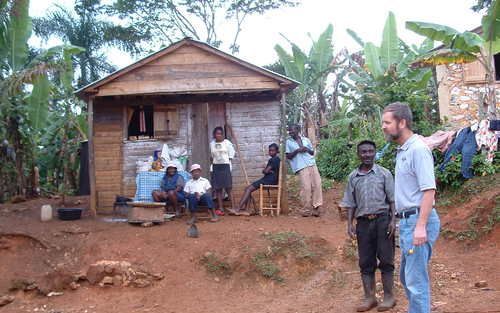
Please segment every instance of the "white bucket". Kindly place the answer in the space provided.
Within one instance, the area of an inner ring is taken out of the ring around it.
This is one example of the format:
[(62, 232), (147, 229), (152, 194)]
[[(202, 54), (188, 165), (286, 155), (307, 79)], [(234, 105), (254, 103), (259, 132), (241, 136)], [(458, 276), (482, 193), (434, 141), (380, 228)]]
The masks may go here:
[(43, 205), (41, 208), (41, 221), (43, 222), (51, 220), (53, 216), (53, 213), (51, 205)]

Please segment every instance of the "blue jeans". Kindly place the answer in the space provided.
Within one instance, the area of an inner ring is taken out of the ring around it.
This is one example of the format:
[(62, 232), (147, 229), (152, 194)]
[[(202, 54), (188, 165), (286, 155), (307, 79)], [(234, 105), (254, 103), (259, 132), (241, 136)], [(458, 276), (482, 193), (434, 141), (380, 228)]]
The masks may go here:
[(474, 156), (477, 152), (477, 145), (475, 137), (476, 132), (471, 131), (470, 127), (466, 127), (460, 132), (446, 152), (444, 158), (443, 162), (438, 169), (443, 172), (453, 156), (453, 155), (461, 153), (462, 155), (461, 173), (464, 178), (468, 179), (473, 177), (472, 164), (472, 160)]
[(189, 194), (188, 196), (189, 208), (190, 212), (197, 212), (198, 206), (199, 205), (204, 205), (208, 207), (209, 209), (213, 209), (214, 207), (213, 201), (211, 195), (206, 193), (202, 195), (201, 195), (199, 200), (197, 200), (195, 195), (193, 194)]
[[(431, 294), (428, 269), (428, 264), (430, 260), (432, 252), (432, 248), (439, 235), (440, 227), (440, 223), (439, 216), (434, 208), (429, 215), (426, 227), (427, 235), (427, 242), (419, 246), (413, 246), (413, 239), (414, 231), (419, 215), (415, 214), (405, 219), (401, 219), (399, 224), (400, 230), (400, 241), (401, 257), (400, 278), (401, 282), (405, 289), (409, 304), (408, 313), (431, 313)], [(409, 254), (412, 248), (413, 253)]]

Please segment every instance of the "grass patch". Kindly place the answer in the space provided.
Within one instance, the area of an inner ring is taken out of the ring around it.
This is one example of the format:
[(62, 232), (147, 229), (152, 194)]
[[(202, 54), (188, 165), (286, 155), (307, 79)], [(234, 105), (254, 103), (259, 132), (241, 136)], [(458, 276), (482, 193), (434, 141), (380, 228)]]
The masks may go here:
[(347, 276), (344, 272), (336, 270), (336, 271), (333, 272), (330, 280), (330, 284), (335, 287), (341, 288), (345, 286), (346, 284), (346, 276)]
[(281, 232), (277, 233), (270, 233), (262, 235), (270, 242), (270, 251), (272, 255), (285, 255), (291, 252), (297, 259), (303, 259), (312, 258), (316, 256), (316, 254), (307, 243), (305, 236), (295, 232)]
[(208, 273), (214, 274), (219, 276), (223, 276), (227, 277), (231, 275), (233, 272), (232, 268), (229, 263), (221, 259), (214, 253), (208, 252), (201, 258), (200, 262), (205, 268)]
[(358, 258), (358, 253), (357, 244), (355, 240), (346, 240), (342, 248), (342, 257), (346, 260), (352, 261), (356, 261)]
[(253, 265), (258, 273), (264, 277), (279, 282), (283, 282), (284, 278), (279, 274), (282, 272), (277, 261), (281, 259), (293, 260), (304, 265), (304, 263), (313, 264), (320, 259), (324, 252), (324, 248), (320, 248), (323, 244), (322, 239), (308, 238), (299, 233), (291, 231), (286, 232), (268, 233), (263, 234), (263, 238), (265, 238), (268, 243), (266, 250), (255, 253), (251, 259)]
[(258, 272), (264, 277), (281, 283), (285, 280), (279, 274), (281, 271), (279, 267), (274, 263), (270, 257), (270, 255), (262, 252), (255, 254), (253, 258), (252, 257), (252, 262)]

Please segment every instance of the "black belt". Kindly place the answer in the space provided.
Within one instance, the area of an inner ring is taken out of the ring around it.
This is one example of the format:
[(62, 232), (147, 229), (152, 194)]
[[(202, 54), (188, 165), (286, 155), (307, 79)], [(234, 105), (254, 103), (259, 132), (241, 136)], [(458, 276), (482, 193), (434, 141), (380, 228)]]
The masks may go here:
[(362, 219), (373, 220), (379, 218), (377, 217), (387, 216), (387, 214), (385, 211), (384, 213), (374, 214), (368, 214), (357, 217), (357, 219)]
[(402, 218), (406, 218), (410, 217), (410, 216), (418, 213), (418, 209), (413, 209), (405, 211), (396, 213), (396, 217), (401, 219)]

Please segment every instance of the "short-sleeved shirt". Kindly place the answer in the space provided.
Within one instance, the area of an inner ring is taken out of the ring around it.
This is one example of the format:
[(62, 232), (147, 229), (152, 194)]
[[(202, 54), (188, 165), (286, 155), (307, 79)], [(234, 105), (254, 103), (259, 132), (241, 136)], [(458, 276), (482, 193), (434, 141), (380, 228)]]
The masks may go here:
[[(293, 159), (289, 160), (292, 171), (296, 173), (303, 169), (307, 167), (313, 166), (316, 164), (314, 156), (306, 152), (301, 152), (296, 155)], [(288, 138), (286, 142), (286, 153), (291, 153), (300, 147), (298, 143), (292, 138)], [(306, 137), (301, 136), (302, 144), (310, 150), (314, 150), (311, 141)]]
[(210, 167), (210, 171), (213, 172), (213, 164), (229, 164), (231, 170), (232, 168), (231, 159), (235, 158), (235, 152), (233, 144), (229, 140), (225, 139), (221, 142), (217, 142), (214, 140), (211, 141), (209, 146), (211, 155), (212, 163)]
[(360, 171), (359, 168), (351, 172), (349, 176), (343, 199), (340, 204), (341, 207), (355, 208), (355, 217), (374, 214), (378, 214), (388, 212), (390, 204), (394, 202), (394, 181), (391, 172), (384, 167), (374, 164), (371, 170), (365, 173)]
[(184, 191), (189, 194), (199, 193), (200, 195), (206, 193), (211, 187), (211, 185), (208, 179), (201, 177), (197, 179), (192, 179), (187, 182), (184, 188)]
[(185, 184), (185, 182), (183, 178), (180, 174), (176, 173), (175, 175), (171, 176), (169, 176), (166, 172), (161, 183), (161, 189), (164, 191), (174, 190), (180, 187), (181, 192)]
[(280, 160), (279, 156), (276, 155), (268, 160), (266, 167), (271, 167), (271, 172), (268, 173), (264, 175), (264, 179), (272, 183), (276, 183), (278, 182), (278, 178), (280, 166)]
[(424, 191), (436, 188), (433, 157), (431, 151), (419, 137), (415, 133), (401, 146), (397, 150), (395, 174), (395, 202), (397, 212), (400, 212), (420, 207)]
[(210, 142), (210, 149), (212, 160), (212, 164), (231, 164), (230, 160), (234, 158), (235, 152), (233, 144), (229, 140), (225, 139), (221, 142), (217, 142), (214, 140)]

